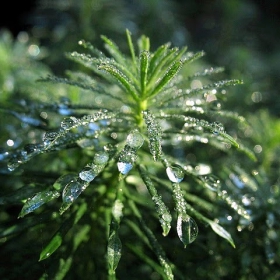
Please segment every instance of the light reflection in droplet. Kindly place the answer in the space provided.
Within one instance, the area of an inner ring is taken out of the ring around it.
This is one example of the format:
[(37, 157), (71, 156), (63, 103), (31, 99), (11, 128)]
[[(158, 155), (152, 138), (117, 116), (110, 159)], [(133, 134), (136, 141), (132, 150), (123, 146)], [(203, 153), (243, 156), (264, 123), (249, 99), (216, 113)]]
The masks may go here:
[(30, 45), (28, 49), (28, 52), (31, 56), (35, 56), (34, 57), (39, 55), (40, 51), (40, 48), (36, 45), (32, 44), (34, 45)]
[(260, 145), (255, 145), (254, 150), (255, 153), (261, 153), (262, 151), (262, 146)]
[(199, 80), (193, 80), (191, 83), (191, 87), (192, 89), (201, 88), (202, 86), (202, 82)]
[(10, 140), (6, 140), (8, 141), (6, 142), (8, 146), (12, 147), (12, 145), (13, 147), (15, 143), (14, 142), (12, 139), (8, 139)]

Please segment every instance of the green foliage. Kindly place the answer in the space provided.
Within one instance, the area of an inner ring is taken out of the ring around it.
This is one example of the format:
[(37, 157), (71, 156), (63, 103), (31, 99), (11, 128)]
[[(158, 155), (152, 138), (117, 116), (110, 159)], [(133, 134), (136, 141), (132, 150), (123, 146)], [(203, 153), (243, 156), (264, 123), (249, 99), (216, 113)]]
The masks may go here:
[[(57, 103), (51, 101), (26, 104), (26, 108), (34, 108), (27, 116), (33, 120), (38, 119), (38, 111), (51, 121), (39, 126), (33, 121), (28, 123), (27, 129), (32, 132), (41, 127), (40, 135), (26, 137), (31, 143), (22, 142), (16, 151), (3, 152), (1, 169), (2, 173), (12, 177), (13, 182), (19, 181), (20, 187), (14, 187), (12, 192), (1, 196), (1, 204), (8, 206), (15, 205), (22, 207), (19, 213), (20, 220), (13, 225), (6, 223), (1, 230), (1, 238), (8, 243), (18, 239), (23, 232), (42, 232), (41, 245), (36, 244), (37, 257), (47, 270), (47, 275), (39, 269), (33, 272), (41, 279), (89, 279), (93, 275), (98, 279), (132, 279), (127, 268), (136, 263), (135, 256), (143, 261), (143, 265), (132, 272), (142, 277), (154, 273), (164, 279), (186, 279), (179, 256), (192, 254), (192, 246), (198, 243), (208, 246), (200, 235), (207, 236), (209, 231), (223, 238), (233, 247), (237, 247), (233, 238), (222, 221), (219, 213), (225, 209), (246, 227), (251, 226), (254, 216), (234, 186), (242, 183), (236, 178), (241, 175), (254, 193), (260, 183), (235, 164), (225, 164), (227, 159), (237, 156), (252, 165), (257, 158), (254, 152), (247, 148), (237, 136), (227, 133), (220, 119), (248, 128), (245, 119), (233, 112), (223, 111), (218, 101), (222, 101), (224, 88), (242, 84), (240, 80), (211, 81), (212, 76), (221, 72), (221, 68), (193, 71), (195, 62), (203, 56), (203, 52), (193, 53), (184, 48), (173, 48), (168, 44), (158, 47), (153, 53), (150, 49), (150, 40), (145, 36), (140, 37), (136, 48), (128, 29), (126, 33), (130, 56), (123, 54), (115, 43), (105, 36), (101, 36), (108, 56), (85, 41), (78, 42), (88, 53), (78, 52), (67, 53), (66, 58), (80, 65), (80, 71), (67, 71), (67, 78), (50, 75), (39, 78), (39, 85), (53, 91), (63, 86), (70, 93)], [(178, 252), (178, 264), (173, 261), (172, 254), (166, 244), (173, 241)], [(26, 123), (26, 113), (21, 113), (20, 121)], [(197, 151), (195, 158), (189, 151)], [(161, 226), (162, 236), (158, 232)], [(177, 238), (172, 237), (177, 231)]]

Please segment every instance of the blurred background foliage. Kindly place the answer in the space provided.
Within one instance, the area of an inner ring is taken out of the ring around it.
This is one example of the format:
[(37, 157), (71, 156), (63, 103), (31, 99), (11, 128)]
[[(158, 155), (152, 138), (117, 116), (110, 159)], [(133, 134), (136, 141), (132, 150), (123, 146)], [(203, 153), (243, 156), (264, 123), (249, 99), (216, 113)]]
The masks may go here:
[[(60, 100), (55, 108), (63, 108), (66, 89), (57, 85), (47, 87), (43, 84), (34, 84), (35, 80), (49, 73), (62, 75), (73, 66), (63, 55), (64, 52), (76, 50), (78, 41), (82, 39), (89, 41), (95, 46), (102, 49), (100, 35), (103, 34), (114, 40), (124, 51), (127, 47), (123, 39), (124, 30), (128, 28), (136, 38), (143, 34), (151, 38), (153, 50), (163, 43), (170, 42), (175, 46), (188, 46), (192, 51), (203, 50), (207, 53), (203, 60), (204, 65), (225, 67), (225, 72), (220, 74), (222, 78), (242, 78), (245, 84), (233, 88), (224, 98), (223, 108), (235, 111), (246, 118), (250, 126), (235, 126), (229, 120), (225, 125), (229, 134), (234, 135), (252, 147), (259, 160), (256, 164), (248, 163), (245, 171), (236, 164), (241, 161), (238, 153), (235, 160), (223, 158), (226, 165), (235, 173), (216, 170), (220, 177), (224, 179), (229, 189), (234, 181), (236, 195), (252, 208), (254, 219), (250, 226), (227, 212), (216, 213), (217, 217), (227, 225), (227, 229), (232, 235), (238, 248), (233, 250), (211, 231), (202, 228), (197, 241), (185, 250), (184, 254), (176, 250), (178, 238), (170, 239), (164, 245), (170, 259), (185, 273), (185, 279), (227, 279), (231, 278), (249, 280), (257, 279), (280, 280), (279, 211), (280, 183), (280, 100), (279, 95), (280, 81), (279, 77), (280, 67), (280, 2), (276, 0), (263, 1), (259, 0), (230, 0), (224, 1), (208, 0), (130, 0), (85, 0), (81, 1), (67, 0), (37, 0), (11, 6), (0, 12), (9, 14), (6, 21), (1, 15), (0, 60), (1, 143), (7, 143), (0, 148), (0, 159), (5, 158), (5, 151), (19, 146), (31, 139), (40, 139), (43, 135), (26, 135), (28, 122), (24, 125), (17, 120), (22, 118), (10, 110), (12, 104), (25, 115), (25, 105), (28, 100), (47, 102)], [(17, 265), (30, 256), (20, 255), (11, 257), (10, 261), (1, 262), (0, 274), (6, 279), (16, 279), (16, 272), (10, 274), (10, 278), (4, 273), (10, 265)], [(141, 275), (141, 270), (149, 268), (141, 266), (131, 256), (130, 273), (126, 271), (126, 263), (119, 279), (141, 279), (130, 275)], [(15, 189), (20, 185), (22, 179), (12, 178), (6, 174), (1, 177), (2, 193), (10, 188)], [(1, 222), (13, 224), (21, 208), (10, 207), (0, 218)], [(29, 238), (23, 237), (6, 252), (17, 252), (20, 247), (26, 250), (26, 239), (30, 241), (37, 236), (34, 232)], [(223, 155), (219, 158), (210, 151), (208, 155), (199, 155), (199, 146), (189, 156), (196, 155), (206, 160), (220, 161)], [(67, 88), (67, 95), (74, 101), (80, 101), (80, 97), (74, 88)], [(34, 104), (34, 111), (38, 110), (38, 118), (44, 127), (44, 118)], [(42, 246), (42, 241), (34, 240), (34, 246)], [(30, 259), (37, 263), (37, 256), (32, 255)], [(18, 139), (12, 145), (7, 139)], [(28, 271), (23, 263), (20, 271)], [(45, 269), (40, 262), (38, 270)], [(68, 155), (60, 155), (66, 160)], [(36, 279), (29, 276), (24, 279)]]

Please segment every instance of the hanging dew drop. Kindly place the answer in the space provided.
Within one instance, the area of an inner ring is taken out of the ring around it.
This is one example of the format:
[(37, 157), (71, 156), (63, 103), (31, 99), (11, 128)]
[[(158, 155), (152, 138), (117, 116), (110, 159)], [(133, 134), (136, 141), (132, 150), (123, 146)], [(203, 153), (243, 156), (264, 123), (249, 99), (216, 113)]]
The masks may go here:
[(133, 165), (131, 163), (125, 162), (118, 162), (117, 164), (119, 172), (124, 175), (128, 174), (128, 172), (132, 169)]
[(141, 133), (136, 129), (132, 131), (131, 131), (127, 137), (126, 141), (127, 145), (128, 145), (132, 148), (138, 149), (143, 145), (144, 139)]
[(189, 216), (186, 214), (181, 214), (178, 216), (177, 223), (177, 233), (179, 238), (183, 243), (185, 247), (189, 244), (193, 242), (196, 238), (198, 234), (198, 227), (194, 219)]
[(85, 167), (79, 174), (80, 179), (87, 182), (91, 182), (97, 175), (95, 171), (90, 167)]
[(184, 171), (182, 167), (180, 165), (174, 164), (174, 165), (167, 167), (166, 170), (167, 175), (170, 181), (176, 183), (180, 183), (184, 178)]

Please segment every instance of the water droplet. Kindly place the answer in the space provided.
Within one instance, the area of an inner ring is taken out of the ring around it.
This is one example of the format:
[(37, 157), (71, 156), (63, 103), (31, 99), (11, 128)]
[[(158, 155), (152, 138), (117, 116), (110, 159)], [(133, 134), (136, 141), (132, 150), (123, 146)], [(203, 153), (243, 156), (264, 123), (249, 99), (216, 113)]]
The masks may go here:
[(201, 178), (203, 182), (204, 186), (213, 191), (215, 191), (219, 190), (221, 186), (221, 182), (219, 178), (213, 175), (209, 176), (205, 176), (201, 177)]
[(67, 130), (71, 128), (76, 124), (78, 123), (78, 119), (74, 117), (68, 117), (70, 118), (65, 118), (61, 123), (61, 128)]
[(44, 136), (43, 137), (43, 141), (45, 145), (46, 145), (50, 144), (54, 139), (55, 141), (55, 139), (58, 135), (58, 133), (56, 132), (46, 132)]
[(75, 200), (77, 199), (77, 198), (86, 187), (88, 185), (81, 183), (81, 182), (77, 180), (73, 180), (65, 186), (63, 190), (62, 195), (63, 202), (67, 203), (71, 203)]
[(195, 169), (194, 167), (196, 175), (206, 175), (212, 172), (211, 166), (210, 166), (206, 164), (197, 164), (199, 165), (195, 166)]
[(107, 152), (98, 152), (100, 153), (96, 153), (94, 157), (94, 160), (93, 160), (95, 164), (100, 165), (105, 165), (107, 162), (109, 158), (109, 156)]
[(23, 159), (24, 160), (22, 156), (18, 155), (17, 155), (13, 157), (8, 161), (7, 167), (9, 171), (14, 171), (18, 166), (19, 168), (19, 165), (23, 163)]
[(2, 148), (0, 148), (0, 161), (1, 161), (8, 157), (9, 156), (9, 152)]
[(86, 132), (86, 136), (90, 137), (94, 135), (100, 128), (101, 127), (97, 124), (93, 122), (91, 123), (89, 123), (88, 126), (88, 130)]
[(127, 137), (126, 142), (127, 140), (126, 144), (133, 148), (138, 149), (143, 145), (144, 139), (141, 133), (136, 129), (132, 131), (131, 131)]
[(57, 179), (53, 185), (54, 188), (59, 191), (60, 190), (70, 182), (73, 181), (77, 180), (77, 178), (76, 173), (67, 173), (69, 174), (65, 174), (61, 176)]
[(245, 183), (238, 177), (240, 176), (238, 176), (233, 173), (232, 172), (229, 176), (229, 177), (236, 186), (241, 189), (245, 187)]
[(82, 181), (90, 182), (97, 176), (96, 172), (90, 167), (85, 167), (79, 174), (80, 179), (84, 180)]
[(125, 162), (118, 162), (117, 164), (119, 172), (124, 175), (125, 175), (132, 169), (133, 165), (131, 163)]
[(181, 214), (178, 216), (177, 223), (177, 233), (179, 237), (179, 238), (183, 243), (185, 247), (189, 244), (193, 242), (196, 238), (198, 234), (198, 227), (194, 219), (189, 216), (186, 214)]
[(166, 170), (167, 175), (170, 181), (176, 183), (180, 183), (184, 178), (184, 171), (182, 167), (180, 165), (174, 164), (174, 165), (167, 167)]
[(70, 99), (66, 97), (61, 97), (60, 100), (60, 104), (58, 104), (58, 112), (62, 115), (70, 115), (72, 112), (71, 108), (70, 110), (71, 103)]
[(221, 123), (217, 122), (215, 122), (210, 126), (212, 127), (212, 131), (214, 135), (219, 135), (219, 133), (223, 133), (225, 132), (224, 127)]
[(246, 194), (242, 196), (242, 204), (243, 202), (244, 206), (248, 206), (251, 205), (251, 204), (254, 199), (254, 197), (252, 197), (248, 194)]
[(24, 146), (24, 150), (28, 153), (35, 153), (40, 151), (41, 147), (40, 143), (39, 145), (37, 144), (28, 144)]

